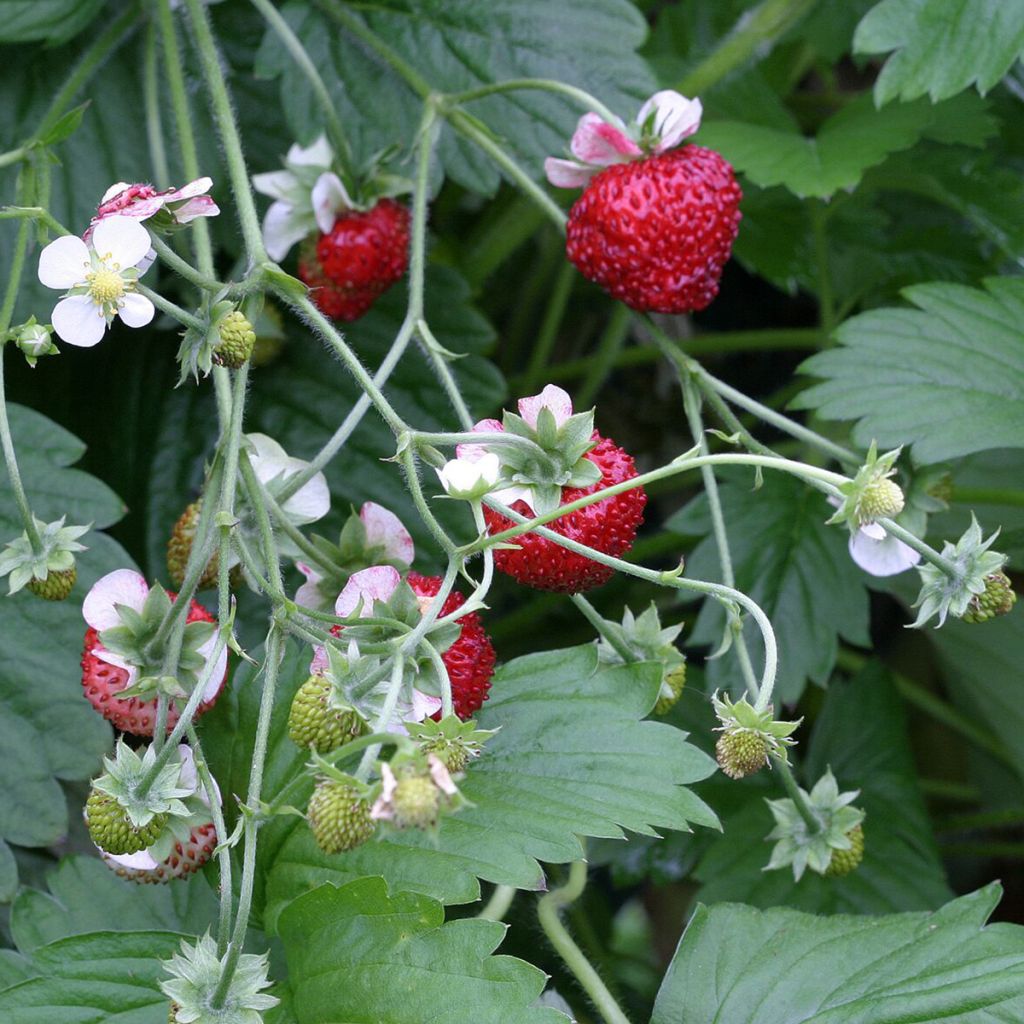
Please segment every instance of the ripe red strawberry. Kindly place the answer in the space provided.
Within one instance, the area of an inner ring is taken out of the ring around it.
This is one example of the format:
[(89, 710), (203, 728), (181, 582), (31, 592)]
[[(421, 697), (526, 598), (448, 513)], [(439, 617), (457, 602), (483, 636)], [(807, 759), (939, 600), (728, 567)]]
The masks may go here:
[[(106, 718), (119, 730), (138, 736), (152, 736), (156, 717), (157, 699), (143, 700), (137, 697), (122, 699), (116, 696), (128, 683), (128, 672), (102, 660), (93, 653), (100, 643), (97, 631), (90, 626), (85, 633), (82, 661), (82, 684), (85, 695), (96, 711)], [(194, 600), (188, 612), (187, 622), (203, 621), (214, 622), (216, 618)], [(180, 716), (173, 704), (169, 709), (167, 729), (169, 733)], [(215, 704), (215, 698), (199, 704), (196, 713), (196, 719)], [(169, 592), (172, 601), (176, 599), (176, 594)], [(220, 687), (225, 683), (227, 676), (226, 671)]]
[[(494, 554), (496, 567), (522, 584), (539, 589), (567, 593), (578, 593), (603, 584), (613, 575), (613, 570), (581, 555), (569, 551), (533, 533), (514, 538), (519, 550), (497, 549)], [(630, 549), (642, 520), (647, 497), (641, 486), (577, 510), (548, 524), (548, 528), (560, 535), (617, 558)], [(602, 470), (599, 482), (584, 488), (562, 488), (562, 505), (637, 476), (633, 458), (610, 439), (603, 438), (595, 431), (591, 437), (597, 446), (584, 456)], [(516, 524), (484, 505), (484, 514), (489, 534), (494, 534), (510, 528)], [(529, 506), (520, 499), (510, 507), (524, 516), (532, 516)]]
[(638, 160), (612, 164), (593, 177), (571, 209), (567, 227), (567, 255), (583, 275), (632, 308), (643, 312), (686, 313), (704, 309), (718, 293), (718, 283), (742, 219), (738, 207), (742, 194), (729, 163), (714, 151), (692, 144)]
[[(490, 639), (484, 630), (476, 613), (471, 612), (459, 620), (462, 630), (457, 640), (441, 655), (451, 682), (454, 711), (463, 720), (471, 718), (487, 698), (495, 665), (495, 653)], [(410, 571), (406, 581), (418, 597), (433, 597), (439, 592), (442, 582), (441, 577), (428, 577)], [(443, 604), (440, 615), (448, 615), (463, 605), (465, 599), (462, 594), (452, 591)]]
[(120, 877), (142, 884), (161, 884), (177, 878), (184, 878), (198, 870), (209, 860), (217, 844), (215, 829), (212, 823), (194, 827), (187, 843), (176, 842), (171, 855), (164, 861), (154, 866), (134, 866), (126, 861), (144, 859), (146, 855), (141, 856), (114, 858), (100, 850), (102, 860)]
[(345, 211), (338, 216), (330, 232), (319, 236), (315, 243), (305, 245), (300, 253), (298, 268), (299, 277), (313, 290), (311, 297), (321, 311), (334, 319), (352, 321), (364, 315), (380, 295), (403, 276), (407, 268), (410, 236), (410, 216), (407, 208), (386, 197), (368, 211)]

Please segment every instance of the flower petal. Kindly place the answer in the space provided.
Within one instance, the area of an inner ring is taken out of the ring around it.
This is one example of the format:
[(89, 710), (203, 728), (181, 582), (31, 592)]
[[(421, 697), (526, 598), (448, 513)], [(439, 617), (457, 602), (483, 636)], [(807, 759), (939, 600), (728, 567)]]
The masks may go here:
[(921, 558), (920, 554), (898, 539), (885, 532), (884, 539), (875, 539), (863, 528), (852, 535), (849, 542), (849, 549), (852, 560), (863, 570), (875, 576), (884, 577), (898, 574), (918, 564)]
[[(458, 444), (456, 449), (457, 457), (472, 462), (479, 461), (487, 455), (489, 450), (484, 445), (468, 443)], [(504, 425), (496, 419), (484, 419), (476, 423), (472, 428), (473, 432), (504, 432)]]
[(278, 200), (284, 200), (288, 198), (297, 183), (295, 175), (286, 169), (253, 175), (251, 180), (254, 188), (257, 192)]
[(380, 505), (369, 501), (363, 504), (360, 511), (360, 518), (366, 531), (367, 539), (370, 545), (381, 546), (389, 557), (406, 565), (412, 565), (415, 551), (412, 537), (396, 515)]
[(145, 850), (130, 854), (114, 855), (101, 850), (103, 861), (126, 868), (143, 871), (155, 870), (160, 864)]
[[(225, 684), (228, 652), (226, 645), (223, 645), (219, 653), (211, 676), (204, 690), (203, 702), (209, 702), (215, 699)], [(197, 649), (208, 663), (216, 642), (216, 635)]]
[(118, 265), (123, 269), (136, 266), (147, 254), (151, 246), (149, 233), (139, 222), (129, 217), (119, 215), (105, 218), (95, 225), (92, 237), (93, 247), (101, 258)]
[(362, 601), (361, 617), (369, 617), (373, 615), (372, 608), (374, 600), (386, 601), (390, 598), (400, 581), (400, 574), (393, 566), (374, 566), (355, 573), (350, 577), (335, 604), (335, 614), (340, 617), (351, 616)]
[(286, 163), (308, 166), (316, 166), (329, 167), (333, 160), (333, 152), (323, 133), (308, 147), (304, 148), (294, 143), (287, 152)]
[(647, 100), (641, 108), (636, 119), (638, 125), (643, 125), (653, 112), (654, 116), (654, 132), (658, 137), (658, 142), (655, 146), (655, 152), (660, 153), (677, 146), (683, 139), (695, 133), (699, 128), (702, 116), (702, 105), (700, 99), (691, 99), (671, 90), (664, 90), (656, 93)]
[(538, 416), (541, 408), (546, 407), (552, 412), (557, 426), (561, 427), (572, 414), (572, 402), (569, 394), (559, 387), (549, 384), (537, 395), (519, 399), (518, 404), (519, 415), (532, 427), (536, 429)]
[(549, 183), (556, 187), (563, 188), (577, 188), (584, 187), (597, 172), (597, 168), (584, 166), (578, 162), (559, 158), (550, 157), (545, 159), (544, 166), (545, 174)]
[(177, 189), (170, 189), (164, 194), (167, 202), (175, 202), (203, 195), (209, 192), (213, 185), (211, 177), (203, 176)]
[[(330, 491), (323, 472), (318, 472), (281, 506), (291, 522), (296, 525), (304, 525), (315, 522), (327, 514), (330, 508)], [(286, 477), (294, 475), (294, 470), (286, 474)], [(296, 463), (302, 460), (288, 460)], [(301, 468), (305, 468), (306, 463), (302, 463)]]
[(253, 463), (255, 470), (257, 461), (265, 459), (283, 460), (288, 458), (287, 452), (276, 440), (262, 433), (247, 433), (245, 437), (255, 452)]
[(93, 650), (93, 654), (97, 659), (113, 666), (121, 669), (129, 673), (129, 678), (124, 684), (122, 688), (127, 688), (134, 684), (137, 676), (137, 668), (131, 665), (121, 656), (109, 651), (100, 644), (97, 644)]
[(523, 485), (514, 485), (491, 492), (491, 497), (497, 501), (507, 506), (512, 506), (517, 501), (523, 501), (531, 512), (535, 512), (533, 504), (533, 492), (530, 487)]
[(46, 287), (63, 290), (84, 282), (90, 265), (90, 257), (88, 248), (83, 240), (71, 235), (58, 238), (46, 246), (40, 253), (38, 267), (38, 278)]
[(211, 217), (219, 215), (221, 209), (211, 197), (203, 195), (188, 200), (173, 210), (172, 215), (176, 222), (183, 225), (202, 217)]
[(458, 792), (457, 788), (451, 778), (447, 768), (443, 762), (434, 754), (428, 754), (428, 763), (430, 774), (436, 786), (443, 792), (448, 795), (454, 795)]
[(102, 340), (107, 329), (107, 323), (105, 318), (93, 302), (85, 295), (76, 295), (62, 299), (55, 307), (51, 315), (51, 320), (55, 331), (64, 342), (79, 347), (92, 347)]
[(130, 183), (121, 181), (115, 183), (108, 188), (101, 199), (101, 205), (109, 202), (131, 187)]
[(119, 306), (117, 315), (128, 327), (137, 328), (145, 326), (153, 320), (155, 313), (155, 308), (150, 299), (145, 296), (135, 293), (128, 293), (123, 298)]
[(264, 218), (262, 229), (264, 243), (268, 254), (273, 260), (282, 260), (292, 247), (309, 234), (312, 227), (311, 219), (296, 213), (295, 208), (286, 202), (279, 201), (271, 204)]
[(150, 589), (144, 577), (133, 569), (118, 569), (107, 574), (95, 582), (84, 599), (82, 610), (83, 616), (88, 625), (99, 632), (122, 624), (114, 605), (120, 604), (141, 612)]
[(640, 148), (626, 133), (622, 124), (612, 125), (605, 121), (596, 113), (590, 112), (581, 116), (570, 143), (570, 150), (573, 156), (582, 163), (606, 166), (623, 161), (623, 157), (637, 156), (641, 154)]
[(325, 234), (330, 232), (334, 225), (338, 212), (351, 208), (352, 201), (340, 178), (332, 172), (324, 172), (317, 180), (312, 190), (311, 198), (314, 215), (319, 229)]

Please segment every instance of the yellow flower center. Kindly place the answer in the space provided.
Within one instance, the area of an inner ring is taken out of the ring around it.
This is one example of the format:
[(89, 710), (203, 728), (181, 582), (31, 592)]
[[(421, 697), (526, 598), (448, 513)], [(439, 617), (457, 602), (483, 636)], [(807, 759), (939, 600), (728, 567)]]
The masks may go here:
[(88, 274), (86, 278), (90, 295), (96, 303), (102, 305), (116, 301), (125, 294), (125, 283), (120, 274), (108, 269), (100, 269)]

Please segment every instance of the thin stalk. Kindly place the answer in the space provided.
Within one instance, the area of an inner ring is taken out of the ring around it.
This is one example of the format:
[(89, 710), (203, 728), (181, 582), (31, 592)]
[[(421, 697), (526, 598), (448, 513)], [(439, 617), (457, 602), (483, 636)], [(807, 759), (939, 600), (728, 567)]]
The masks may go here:
[(0, 207), (0, 220), (28, 220), (42, 222), (57, 234), (63, 236), (71, 235), (73, 233), (53, 217), (48, 210), (38, 206), (21, 207), (15, 206)]
[(457, 549), (455, 544), (448, 536), (434, 515), (425, 498), (419, 478), (416, 458), (411, 448), (407, 448), (400, 454), (400, 461), (404, 471), (412, 499), (420, 516), (428, 527), (431, 533), (447, 555), (451, 556)]
[[(383, 706), (372, 728), (372, 732), (376, 734), (384, 732), (393, 718), (398, 699), (404, 682), (404, 657), (400, 654), (394, 659), (389, 687)], [(380, 754), (381, 742), (366, 747), (355, 775), (359, 781), (365, 782), (374, 762)]]
[(172, 270), (191, 284), (204, 291), (213, 292), (220, 292), (225, 290), (226, 286), (221, 282), (200, 272), (175, 252), (160, 235), (150, 230), (151, 242), (152, 246), (162, 261)]
[(538, 900), (538, 919), (551, 944), (589, 997), (607, 1024), (631, 1024), (594, 968), (566, 929), (560, 918), (560, 911), (578, 899), (585, 888), (587, 872), (586, 862), (581, 860), (570, 865), (568, 882), (563, 886), (553, 890)]
[(599, 635), (616, 651), (626, 664), (634, 663), (640, 659), (622, 640), (614, 630), (609, 629), (609, 624), (582, 594), (572, 594), (570, 599)]
[(0, 155), (0, 168), (6, 167), (23, 160), (30, 151), (30, 147), (22, 146), (5, 152)]
[(417, 331), (423, 342), (423, 347), (430, 360), (460, 424), (466, 429), (470, 429), (475, 421), (459, 389), (442, 347), (433, 334), (425, 320), (421, 319), (416, 324)]
[(203, 330), (205, 325), (202, 320), (143, 284), (137, 282), (136, 287), (138, 293), (150, 299), (154, 306), (173, 318), (186, 327), (191, 327), (197, 330)]
[(581, 106), (596, 113), (604, 120), (613, 124), (622, 120), (596, 98), (584, 90), (556, 80), (526, 78), (528, 79), (511, 79), (482, 86), (461, 92), (447, 94), (442, 98), (446, 104), (459, 105), (489, 96), (516, 91), (543, 91), (564, 95), (573, 100)]
[(159, 92), (158, 43), (158, 25), (153, 21), (149, 21), (146, 31), (143, 84), (143, 93), (148, 145), (155, 183), (158, 189), (163, 190), (170, 187), (170, 176), (161, 115), (161, 102)]
[(267, 507), (262, 498), (260, 483), (251, 465), (248, 454), (244, 450), (239, 453), (239, 466), (250, 504), (255, 510), (269, 582), (277, 590), (283, 592), (284, 583), (280, 567), (280, 560)]
[(590, 407), (611, 372), (617, 358), (630, 334), (631, 312), (625, 305), (616, 304), (596, 348), (591, 357), (591, 365), (582, 383), (576, 393), (576, 401), (580, 409)]
[(792, 800), (799, 814), (813, 832), (820, 832), (822, 828), (822, 823), (806, 800), (796, 782), (791, 769), (786, 761), (781, 758), (772, 756), (772, 763), (788, 795)]
[[(524, 377), (523, 390), (527, 393), (531, 393), (537, 388), (549, 361), (562, 324), (576, 274), (574, 266), (566, 260), (561, 266), (549, 295), (543, 318), (535, 342), (531, 347), (530, 358)], [(579, 403), (579, 407), (583, 408), (583, 403)]]
[(481, 919), (496, 921), (503, 921), (509, 910), (518, 891), (514, 886), (506, 885), (496, 885), (488, 901), (476, 916)]

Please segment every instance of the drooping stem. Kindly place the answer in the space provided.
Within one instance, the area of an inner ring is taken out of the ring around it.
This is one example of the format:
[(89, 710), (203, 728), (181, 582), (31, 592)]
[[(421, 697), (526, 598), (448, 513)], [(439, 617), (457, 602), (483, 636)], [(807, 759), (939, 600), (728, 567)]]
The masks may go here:
[(787, 793), (792, 800), (801, 817), (813, 833), (821, 832), (823, 824), (813, 810), (798, 786), (787, 761), (779, 757), (772, 756), (772, 763)]
[(487, 903), (477, 915), (478, 918), (495, 921), (503, 921), (509, 910), (514, 900), (518, 890), (513, 886), (507, 885), (496, 885)]
[(619, 655), (625, 664), (629, 664), (639, 660), (637, 655), (625, 644), (616, 631), (609, 629), (609, 623), (600, 615), (587, 598), (580, 594), (572, 594), (570, 600), (584, 616), (595, 630)]
[[(399, 654), (394, 659), (389, 687), (381, 710), (372, 728), (373, 734), (384, 732), (394, 716), (395, 710), (404, 682), (404, 673), (405, 661), (403, 655)], [(380, 754), (381, 744), (375, 743), (365, 749), (355, 776), (360, 781), (366, 781), (374, 762)]]

